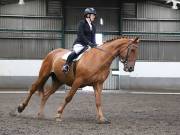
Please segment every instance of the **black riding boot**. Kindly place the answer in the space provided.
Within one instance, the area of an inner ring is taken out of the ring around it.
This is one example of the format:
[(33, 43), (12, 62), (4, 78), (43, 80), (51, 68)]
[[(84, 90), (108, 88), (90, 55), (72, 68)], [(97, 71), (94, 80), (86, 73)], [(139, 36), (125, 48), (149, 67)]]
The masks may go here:
[(74, 59), (78, 56), (74, 51), (68, 56), (66, 63), (63, 65), (62, 71), (65, 73), (67, 73), (69, 71), (69, 67)]

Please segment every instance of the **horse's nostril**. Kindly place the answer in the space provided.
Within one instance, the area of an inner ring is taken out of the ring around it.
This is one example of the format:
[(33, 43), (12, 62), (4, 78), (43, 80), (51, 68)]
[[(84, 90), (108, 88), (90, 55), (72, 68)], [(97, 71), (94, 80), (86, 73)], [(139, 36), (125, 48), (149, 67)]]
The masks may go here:
[(130, 72), (131, 71), (134, 71), (134, 68), (133, 67), (129, 67)]

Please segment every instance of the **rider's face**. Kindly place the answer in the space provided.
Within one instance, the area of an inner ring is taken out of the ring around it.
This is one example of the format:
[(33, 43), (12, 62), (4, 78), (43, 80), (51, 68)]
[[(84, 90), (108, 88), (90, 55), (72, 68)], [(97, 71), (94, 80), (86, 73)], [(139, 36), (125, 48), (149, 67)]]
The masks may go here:
[(90, 20), (93, 21), (95, 20), (96, 15), (94, 14), (90, 14)]

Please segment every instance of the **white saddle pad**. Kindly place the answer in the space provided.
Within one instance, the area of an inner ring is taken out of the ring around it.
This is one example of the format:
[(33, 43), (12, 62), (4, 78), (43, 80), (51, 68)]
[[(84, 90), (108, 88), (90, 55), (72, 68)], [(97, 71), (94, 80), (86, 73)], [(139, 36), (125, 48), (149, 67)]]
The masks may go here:
[[(63, 61), (64, 60), (67, 60), (68, 55), (69, 56), (72, 51), (71, 51), (67, 53), (62, 56)], [(84, 53), (84, 52), (81, 54), (75, 59), (72, 61), (77, 61), (81, 58)], [(88, 48), (85, 52), (90, 50), (90, 48)]]

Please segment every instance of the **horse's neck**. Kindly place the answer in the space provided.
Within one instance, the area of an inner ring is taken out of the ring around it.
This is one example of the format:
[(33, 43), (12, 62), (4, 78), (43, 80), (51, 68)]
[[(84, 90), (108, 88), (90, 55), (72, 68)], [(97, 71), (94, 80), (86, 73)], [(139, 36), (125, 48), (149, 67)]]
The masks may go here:
[(116, 57), (118, 53), (119, 49), (120, 48), (124, 46), (122, 45), (126, 43), (126, 40), (118, 39), (116, 40), (111, 42), (106, 44), (107, 45), (102, 46), (102, 49), (105, 50), (106, 53), (104, 53), (105, 57), (104, 55), (106, 62), (111, 64), (112, 62)]
[(118, 52), (120, 47), (124, 45), (122, 44), (126, 44), (124, 43), (126, 42), (120, 39), (116, 39), (118, 40), (111, 41), (110, 43), (106, 43), (106, 44), (102, 46), (102, 49), (106, 51), (107, 52), (112, 53), (110, 54), (114, 57), (116, 57), (116, 56)]
[(103, 50), (105, 50), (100, 54), (102, 54), (101, 57), (104, 58), (103, 63), (102, 64), (107, 66), (108, 64), (110, 66), (112, 62), (115, 58), (117, 53), (117, 49), (116, 51), (115, 46), (111, 45), (105, 45), (100, 48)]

